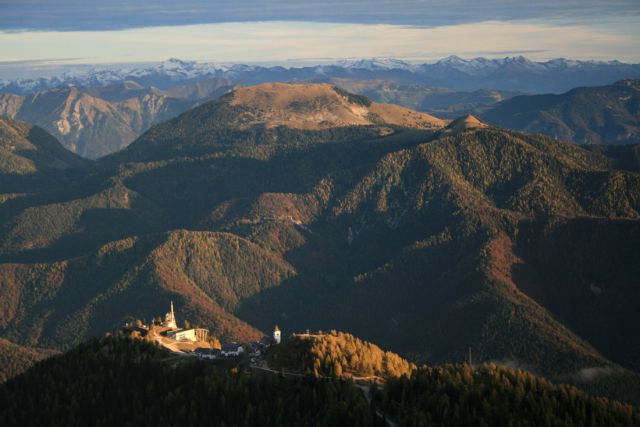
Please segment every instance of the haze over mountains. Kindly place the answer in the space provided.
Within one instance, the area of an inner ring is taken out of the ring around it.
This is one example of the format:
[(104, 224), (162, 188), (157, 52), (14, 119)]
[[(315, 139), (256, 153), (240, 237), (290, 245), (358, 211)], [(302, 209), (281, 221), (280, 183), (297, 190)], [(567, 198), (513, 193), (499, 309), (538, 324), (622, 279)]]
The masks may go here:
[[(327, 84), (269, 84), (240, 88), (152, 128), (122, 151), (89, 164), (81, 162), (72, 170), (35, 171), (28, 178), (15, 174), (0, 203), (0, 334), (20, 345), (66, 348), (137, 317), (152, 318), (172, 299), (182, 314), (225, 338), (255, 338), (277, 322), (284, 330), (345, 329), (394, 351), (433, 363), (465, 360), (470, 346), (477, 361), (499, 360), (522, 364), (543, 374), (573, 382), (583, 370), (598, 367), (616, 373), (611, 381), (633, 391), (638, 383), (640, 344), (637, 333), (639, 293), (640, 176), (636, 170), (618, 170), (616, 157), (538, 135), (489, 127), (472, 116), (451, 123), (397, 106), (380, 104)], [(7, 121), (7, 134), (24, 135), (23, 123)], [(35, 177), (49, 186), (29, 184)]]
[[(46, 79), (5, 81), (0, 86), (0, 115), (38, 125), (57, 137), (65, 147), (82, 156), (94, 159), (121, 150), (154, 124), (171, 118), (208, 100), (216, 98), (238, 85), (278, 81), (326, 82), (383, 103), (393, 103), (448, 119), (471, 113), (482, 116), (497, 125), (541, 132), (578, 143), (617, 143), (635, 140), (634, 107), (638, 93), (627, 93), (623, 104), (631, 106), (622, 114), (590, 113), (599, 129), (592, 129), (584, 117), (572, 118), (565, 121), (546, 109), (555, 108), (537, 98), (520, 101), (520, 106), (509, 104), (493, 113), (489, 112), (498, 104), (525, 92), (543, 93), (581, 85), (614, 83), (617, 78), (640, 76), (639, 66), (612, 62), (607, 63), (560, 60), (536, 63), (520, 58), (462, 60), (457, 57), (450, 57), (433, 64), (416, 65), (393, 59), (342, 61), (334, 65), (294, 68), (235, 65), (226, 67), (172, 59), (158, 65), (144, 68), (112, 68)], [(606, 111), (610, 106), (605, 97), (586, 95), (582, 97), (569, 97), (564, 103), (564, 109), (585, 110), (580, 105), (593, 104), (588, 109)]]
[(605, 62), (556, 59), (545, 62), (533, 62), (521, 56), (498, 59), (477, 58), (467, 60), (453, 55), (432, 64), (414, 64), (394, 59), (381, 59), (342, 61), (333, 64), (299, 67), (266, 66), (237, 64), (228, 66), (171, 59), (158, 65), (145, 67), (99, 68), (49, 78), (0, 80), (0, 92), (25, 94), (66, 85), (82, 87), (106, 85), (126, 80), (135, 82), (142, 86), (164, 89), (174, 85), (178, 82), (191, 82), (216, 77), (223, 77), (244, 85), (250, 85), (268, 82), (307, 81), (317, 79), (339, 78), (392, 80), (404, 84), (418, 84), (448, 88), (458, 91), (473, 91), (481, 89), (490, 89), (536, 93), (563, 92), (578, 86), (606, 85), (625, 78), (640, 77), (640, 64), (627, 64), (616, 61)]
[(66, 148), (84, 157), (96, 158), (122, 149), (152, 125), (173, 117), (208, 98), (217, 96), (231, 88), (230, 83), (223, 79), (214, 79), (187, 87), (176, 85), (169, 91), (162, 91), (153, 87), (143, 87), (132, 81), (122, 81), (103, 86), (83, 88), (72, 87), (59, 87), (25, 95), (6, 93), (0, 95), (0, 115), (23, 121), (40, 126), (57, 137)]

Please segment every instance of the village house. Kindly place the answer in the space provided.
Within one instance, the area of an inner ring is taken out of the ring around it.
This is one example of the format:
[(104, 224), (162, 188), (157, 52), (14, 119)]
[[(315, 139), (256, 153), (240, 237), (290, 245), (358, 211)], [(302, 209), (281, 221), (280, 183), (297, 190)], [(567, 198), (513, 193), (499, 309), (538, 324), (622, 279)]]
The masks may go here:
[(221, 354), (221, 350), (219, 349), (213, 349), (199, 348), (194, 351), (194, 354), (201, 359), (210, 359), (208, 360), (220, 358)]
[(230, 343), (226, 344), (223, 344), (222, 347), (221, 351), (221, 355), (225, 357), (237, 357), (243, 354), (244, 352), (244, 347), (241, 345), (237, 343)]

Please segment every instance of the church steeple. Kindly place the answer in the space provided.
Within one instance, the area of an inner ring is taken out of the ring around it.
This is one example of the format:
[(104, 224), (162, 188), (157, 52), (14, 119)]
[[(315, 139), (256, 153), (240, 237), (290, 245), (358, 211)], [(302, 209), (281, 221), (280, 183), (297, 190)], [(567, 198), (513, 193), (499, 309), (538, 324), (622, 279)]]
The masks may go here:
[(273, 332), (273, 340), (274, 340), (276, 344), (280, 344), (281, 340), (281, 332), (278, 326), (276, 325)]
[(173, 329), (177, 329), (177, 324), (174, 312), (174, 308), (172, 300), (171, 302), (171, 311), (166, 314), (165, 319), (165, 326), (170, 328)]

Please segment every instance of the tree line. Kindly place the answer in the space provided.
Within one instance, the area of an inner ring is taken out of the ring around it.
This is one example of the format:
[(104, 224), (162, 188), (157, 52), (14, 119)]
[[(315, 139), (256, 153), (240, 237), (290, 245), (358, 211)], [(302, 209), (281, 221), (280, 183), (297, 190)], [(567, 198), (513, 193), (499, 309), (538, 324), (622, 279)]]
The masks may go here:
[(381, 421), (375, 414), (360, 391), (347, 382), (336, 379), (288, 378), (268, 373), (249, 375), (238, 367), (220, 366), (210, 363), (190, 360), (184, 363), (170, 364), (165, 351), (143, 340), (107, 338), (88, 342), (65, 354), (48, 359), (27, 372), (0, 386), (0, 425), (5, 427), (31, 425), (70, 426), (135, 426), (139, 425), (178, 426), (210, 425), (217, 426), (312, 426), (359, 426), (380, 425)]
[(404, 426), (506, 426), (590, 426), (623, 427), (640, 425), (640, 416), (631, 405), (589, 395), (573, 386), (552, 383), (525, 371), (502, 368), (490, 363), (474, 370), (470, 365), (455, 365), (450, 364), (437, 367), (421, 367), (408, 376), (389, 379), (382, 389), (374, 391), (373, 402)]

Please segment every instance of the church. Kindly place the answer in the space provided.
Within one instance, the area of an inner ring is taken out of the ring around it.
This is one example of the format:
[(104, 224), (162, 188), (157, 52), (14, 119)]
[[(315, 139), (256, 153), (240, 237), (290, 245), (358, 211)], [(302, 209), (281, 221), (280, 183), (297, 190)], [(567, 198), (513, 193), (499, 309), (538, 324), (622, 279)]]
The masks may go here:
[(209, 338), (209, 333), (208, 329), (200, 328), (192, 328), (186, 329), (178, 328), (174, 310), (173, 302), (171, 302), (170, 311), (166, 313), (165, 317), (164, 326), (169, 329), (165, 333), (167, 337), (177, 341), (189, 341), (194, 342), (201, 341), (206, 342)]

